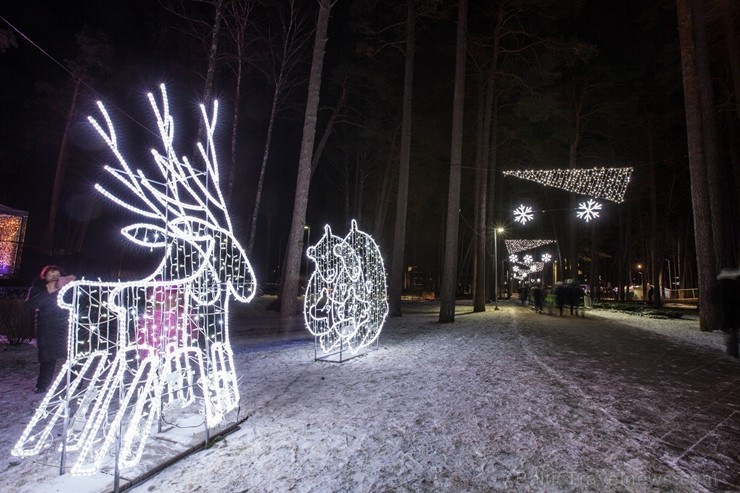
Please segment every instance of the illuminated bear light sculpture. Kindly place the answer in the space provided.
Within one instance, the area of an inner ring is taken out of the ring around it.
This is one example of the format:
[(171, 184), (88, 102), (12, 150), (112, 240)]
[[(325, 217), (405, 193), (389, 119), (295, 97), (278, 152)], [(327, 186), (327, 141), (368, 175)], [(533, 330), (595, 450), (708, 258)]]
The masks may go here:
[(12, 451), (13, 456), (34, 456), (51, 445), (61, 423), (64, 431), (60, 447), (62, 454), (75, 454), (70, 474), (96, 473), (115, 447), (119, 467), (131, 467), (140, 461), (148, 438), (160, 416), (170, 419), (193, 408), (211, 429), (240, 404), (228, 326), (230, 298), (249, 303), (256, 292), (254, 273), (245, 253), (234, 236), (228, 211), (219, 186), (219, 170), (213, 139), (216, 123), (217, 101), (210, 118), (201, 104), (206, 144), (197, 143), (203, 168), (195, 169), (186, 157), (178, 158), (173, 147), (175, 126), (169, 108), (165, 86), (161, 86), (161, 103), (148, 94), (164, 147), (152, 151), (157, 172), (153, 180), (140, 170), (132, 170), (123, 157), (111, 119), (102, 103), (97, 103), (105, 124), (104, 128), (92, 117), (88, 118), (114, 155), (119, 166), (105, 168), (125, 192), (117, 196), (96, 183), (96, 189), (114, 202), (146, 220), (121, 229), (124, 237), (139, 245), (163, 251), (160, 266), (144, 280), (129, 282), (105, 282), (75, 281), (61, 288), (58, 303), (69, 311), (68, 359)]
[(315, 245), (308, 248), (307, 255), (317, 266), (309, 279), (304, 300), (304, 317), (307, 328), (317, 339), (324, 353), (348, 349), (352, 355), (377, 340), (388, 313), (386, 274), (380, 250), (372, 238), (358, 229), (356, 221), (352, 220), (350, 232), (344, 239), (333, 235), (329, 226), (325, 226), (325, 233)]

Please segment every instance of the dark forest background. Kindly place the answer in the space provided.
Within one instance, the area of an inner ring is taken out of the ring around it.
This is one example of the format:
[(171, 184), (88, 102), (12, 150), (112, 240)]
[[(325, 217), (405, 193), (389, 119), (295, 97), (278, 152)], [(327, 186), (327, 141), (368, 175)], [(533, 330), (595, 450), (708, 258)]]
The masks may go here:
[[(458, 295), (468, 294), (473, 285), (476, 236), (490, 237), (492, 226), (504, 227), (501, 239), (556, 239), (561, 272), (593, 287), (621, 286), (637, 282), (678, 289), (698, 287), (697, 243), (695, 236), (692, 183), (677, 5), (693, 4), (695, 34), (705, 41), (712, 117), (717, 176), (707, 189), (724, 200), (723, 236), (709, 239), (726, 245), (724, 262), (737, 264), (740, 205), (739, 10), (732, 0), (685, 1), (522, 0), (469, 0), (468, 11), (458, 265)], [(148, 0), (63, 2), (29, 0), (6, 2), (0, 10), (0, 81), (0, 203), (30, 212), (21, 282), (29, 282), (42, 264), (53, 260), (86, 277), (136, 278), (160, 260), (127, 243), (117, 232), (132, 219), (94, 193), (93, 183), (104, 179), (101, 166), (112, 159), (85, 119), (99, 99), (106, 102), (133, 160), (141, 167), (151, 166), (148, 149), (157, 143), (145, 94), (165, 82), (179, 126), (179, 142), (186, 148), (196, 140), (199, 103), (217, 98), (220, 104), (219, 159), (237, 236), (248, 246), (260, 283), (278, 283), (290, 225), (318, 1)], [(377, 240), (390, 268), (401, 135), (407, 2), (339, 0), (332, 5), (323, 71), (314, 167), (306, 217), (306, 242), (315, 243), (328, 223), (337, 232), (346, 231), (352, 218)], [(445, 243), (458, 2), (416, 0), (414, 65), (407, 219), (403, 267), (406, 290), (439, 291)], [(570, 193), (502, 175), (505, 170), (633, 166), (634, 172), (623, 204), (605, 203), (598, 220), (572, 225), (573, 201)], [(476, 173), (483, 165), (489, 170), (485, 228), (477, 226)], [(481, 119), (493, 107), (488, 154), (480, 160)], [(522, 203), (535, 209), (535, 219), (523, 226), (513, 221), (512, 211)], [(492, 101), (486, 98), (494, 62), (496, 77)], [(507, 259), (501, 243), (498, 258)]]

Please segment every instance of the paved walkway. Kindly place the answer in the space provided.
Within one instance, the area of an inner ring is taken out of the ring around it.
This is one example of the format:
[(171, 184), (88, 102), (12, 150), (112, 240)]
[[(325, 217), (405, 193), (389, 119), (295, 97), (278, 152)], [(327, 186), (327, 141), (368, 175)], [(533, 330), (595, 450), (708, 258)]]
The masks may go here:
[(537, 314), (530, 309), (510, 302), (517, 312), (517, 326), (524, 348), (540, 361), (545, 369), (579, 391), (603, 410), (633, 430), (657, 441), (657, 453), (662, 461), (694, 475), (707, 475), (711, 485), (719, 491), (740, 491), (740, 361), (716, 351), (699, 347), (599, 317), (598, 312), (582, 317)]

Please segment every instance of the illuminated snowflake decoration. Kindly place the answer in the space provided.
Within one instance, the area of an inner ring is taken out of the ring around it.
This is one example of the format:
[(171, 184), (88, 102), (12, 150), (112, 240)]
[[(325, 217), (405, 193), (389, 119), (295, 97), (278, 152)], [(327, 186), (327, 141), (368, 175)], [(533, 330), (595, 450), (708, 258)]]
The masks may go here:
[(326, 354), (346, 348), (352, 355), (376, 341), (388, 313), (386, 274), (381, 253), (377, 245), (371, 237), (357, 228), (357, 222), (352, 219), (350, 232), (343, 238), (333, 235), (330, 227), (325, 225), (324, 234), (316, 244), (308, 248), (307, 255), (316, 265), (308, 283), (304, 300), (304, 318), (307, 328), (317, 339)]
[(124, 238), (151, 251), (160, 250), (162, 258), (157, 269), (143, 280), (127, 282), (74, 281), (64, 286), (58, 295), (59, 305), (69, 311), (67, 360), (11, 452), (17, 456), (32, 456), (55, 444), (65, 456), (72, 474), (93, 474), (114, 459), (119, 468), (133, 467), (140, 461), (150, 435), (157, 432), (159, 419), (176, 424), (180, 415), (200, 418), (209, 429), (217, 425), (239, 406), (240, 399), (229, 336), (229, 301), (250, 302), (256, 289), (253, 269), (234, 233), (219, 183), (219, 173), (214, 141), (218, 106), (215, 101), (211, 117), (201, 104), (206, 144), (198, 143), (200, 167), (195, 168), (187, 157), (178, 158), (174, 148), (174, 120), (169, 111), (166, 89), (162, 84), (160, 103), (153, 94), (148, 95), (162, 143), (161, 148), (152, 150), (154, 174), (131, 169), (123, 155), (111, 118), (102, 103), (97, 103), (104, 123), (88, 118), (115, 157), (118, 165), (105, 167), (120, 191), (117, 195), (100, 185), (95, 188), (111, 201), (144, 220), (121, 229)]
[(513, 254), (509, 256), (509, 261), (513, 263), (518, 262), (518, 255), (514, 254)]
[(577, 217), (586, 221), (587, 223), (591, 220), (597, 218), (600, 214), (599, 212), (602, 208), (602, 204), (597, 202), (592, 199), (587, 200), (589, 201), (583, 203), (579, 203), (579, 205), (577, 213)]
[(518, 273), (521, 269), (518, 265), (514, 265), (512, 268), (513, 272)]
[(533, 219), (533, 209), (529, 206), (520, 205), (518, 208), (513, 211), (515, 219), (514, 220), (524, 225), (529, 221)]
[(552, 259), (552, 258), (551, 254), (547, 253), (544, 253), (541, 257), (542, 262), (547, 263), (551, 261)]
[(533, 261), (533, 257), (530, 255), (526, 255), (523, 257), (523, 261), (525, 265), (530, 265)]
[(532, 273), (539, 272), (543, 271), (544, 267), (544, 262), (532, 262), (529, 266), (529, 272)]

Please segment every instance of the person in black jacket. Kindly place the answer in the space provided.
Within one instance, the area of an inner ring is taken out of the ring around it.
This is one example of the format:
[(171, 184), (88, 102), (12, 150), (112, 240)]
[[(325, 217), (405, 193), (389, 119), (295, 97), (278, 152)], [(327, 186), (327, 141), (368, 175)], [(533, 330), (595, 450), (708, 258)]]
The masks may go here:
[(740, 357), (740, 269), (736, 268), (723, 268), (717, 277), (719, 283), (720, 293), (720, 304), (723, 311), (723, 321), (726, 326), (722, 328), (727, 332), (727, 353), (735, 358)]
[(42, 270), (39, 278), (32, 283), (26, 302), (29, 307), (35, 310), (37, 351), (40, 367), (35, 392), (40, 393), (45, 392), (51, 383), (56, 370), (57, 360), (67, 358), (68, 325), (68, 312), (57, 305), (57, 297), (59, 289), (69, 281), (74, 280), (75, 276), (64, 276), (63, 270), (55, 265), (47, 265)]
[(563, 317), (563, 308), (566, 303), (567, 299), (567, 287), (561, 282), (557, 282), (554, 290), (555, 300), (557, 306), (559, 310), (559, 315)]

